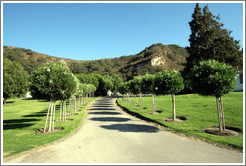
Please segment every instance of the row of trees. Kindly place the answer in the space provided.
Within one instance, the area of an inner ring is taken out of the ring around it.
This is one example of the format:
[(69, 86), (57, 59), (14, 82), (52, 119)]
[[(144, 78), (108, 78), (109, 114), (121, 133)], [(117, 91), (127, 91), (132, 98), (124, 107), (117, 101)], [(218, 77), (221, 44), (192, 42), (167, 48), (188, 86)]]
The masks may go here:
[(118, 91), (119, 84), (123, 82), (122, 76), (121, 78), (119, 75), (111, 75), (113, 76), (105, 75), (104, 76), (99, 74), (92, 73), (90, 74), (78, 74), (74, 75), (80, 80), (80, 82), (88, 84), (93, 84), (97, 89), (96, 88), (95, 95), (98, 96), (106, 96), (108, 90), (114, 91)]
[(138, 76), (134, 77), (131, 81), (125, 82), (121, 84), (119, 89), (120, 93), (126, 95), (127, 93), (131, 93), (135, 95), (139, 94), (139, 108), (141, 111), (142, 107), (142, 94), (151, 94), (152, 96), (152, 104), (153, 108), (152, 109), (152, 113), (156, 113), (156, 95), (159, 94), (163, 94), (168, 95), (166, 94), (171, 94), (173, 106), (173, 121), (177, 120), (176, 119), (175, 102), (175, 93), (177, 93), (183, 89), (184, 88), (183, 79), (180, 73), (174, 70), (164, 70), (160, 72), (159, 71), (156, 75), (148, 74), (147, 74), (143, 76)]
[[(31, 73), (31, 74), (28, 74), (22, 66), (21, 64), (16, 61), (12, 61), (6, 58), (3, 58), (3, 90), (4, 104), (6, 104), (7, 99), (15, 97), (20, 97), (26, 94), (27, 91), (30, 91), (31, 82), (31, 75), (41, 71), (41, 68), (39, 68)], [(118, 89), (118, 85), (124, 80), (118, 75), (113, 75), (111, 76), (107, 75), (103, 75), (92, 73), (90, 74), (75, 74), (75, 76), (78, 80), (80, 82), (83, 84), (90, 84), (94, 85), (96, 89), (94, 93), (97, 96), (106, 96), (108, 90), (115, 91), (119, 90)], [(33, 97), (40, 98), (42, 98), (42, 95), (38, 94), (38, 91), (37, 93), (33, 93)], [(70, 74), (72, 74), (67, 66), (66, 69), (66, 74), (69, 70)], [(64, 76), (57, 72), (57, 77), (59, 77)], [(45, 77), (41, 78), (39, 79), (49, 79)], [(51, 77), (55, 77), (56, 73), (52, 73), (54, 76)], [(43, 85), (39, 85), (41, 90)], [(54, 65), (54, 62), (49, 64), (50, 65)], [(45, 68), (49, 68), (48, 64)], [(50, 84), (52, 84), (53, 86), (52, 79)], [(56, 82), (60, 84), (60, 81)], [(32, 84), (36, 82), (33, 80), (34, 81)], [(45, 72), (48, 73), (48, 71)]]
[[(198, 94), (204, 96), (212, 96), (216, 97), (218, 116), (220, 130), (222, 133), (225, 129), (224, 117), (222, 100), (222, 96), (228, 93), (233, 90), (236, 86), (235, 82), (236, 72), (232, 66), (221, 63), (215, 60), (209, 60), (207, 61), (202, 61), (196, 66), (191, 69), (190, 79), (189, 81), (191, 85), (193, 91)], [(176, 71), (172, 70), (163, 70), (165, 71), (159, 72), (155, 75), (147, 74), (143, 76), (138, 76), (131, 80), (127, 82), (121, 83), (119, 90), (122, 94), (132, 93), (133, 95), (139, 94), (140, 101), (139, 104), (140, 105), (139, 109), (142, 110), (142, 94), (152, 94), (152, 98), (153, 112), (151, 113), (155, 113), (156, 109), (156, 94), (162, 94), (166, 95), (170, 94), (172, 98), (173, 121), (177, 120), (176, 119), (175, 100), (175, 94), (181, 91), (184, 87), (183, 79), (180, 73)]]
[(30, 87), (31, 94), (33, 98), (44, 99), (49, 99), (50, 101), (44, 128), (44, 133), (48, 127), (48, 132), (54, 131), (54, 127), (56, 108), (56, 101), (59, 100), (61, 101), (60, 106), (60, 121), (66, 121), (67, 112), (66, 110), (67, 106), (66, 101), (69, 100), (69, 107), (68, 114), (73, 116), (75, 111), (77, 113), (78, 107), (82, 105), (82, 97), (87, 98), (89, 94), (96, 92), (96, 87), (92, 84), (82, 84), (79, 80), (70, 70), (66, 65), (64, 61), (60, 61), (59, 63), (51, 62), (43, 66), (32, 72), (30, 79), (31, 84)]

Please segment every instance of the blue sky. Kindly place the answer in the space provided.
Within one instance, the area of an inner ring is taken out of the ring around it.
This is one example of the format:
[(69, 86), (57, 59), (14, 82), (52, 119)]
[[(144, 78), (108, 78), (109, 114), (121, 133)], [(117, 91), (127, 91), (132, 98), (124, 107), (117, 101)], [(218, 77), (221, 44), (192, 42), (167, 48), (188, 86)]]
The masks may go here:
[[(195, 3), (85, 3), (4, 3), (3, 8), (3, 45), (20, 47), (30, 49), (37, 52), (58, 57), (80, 60), (93, 60), (98, 59), (120, 57), (120, 56), (137, 54), (145, 48), (155, 43), (172, 44), (176, 44), (185, 47), (189, 45), (188, 39), (190, 34), (190, 28), (188, 22), (191, 21), (191, 16), (194, 10)], [(243, 47), (243, 3), (199, 3), (201, 7), (208, 4), (210, 11), (215, 15), (220, 14), (221, 22), (225, 24), (225, 28), (233, 31), (232, 35), (236, 40), (240, 40), (241, 47)]]

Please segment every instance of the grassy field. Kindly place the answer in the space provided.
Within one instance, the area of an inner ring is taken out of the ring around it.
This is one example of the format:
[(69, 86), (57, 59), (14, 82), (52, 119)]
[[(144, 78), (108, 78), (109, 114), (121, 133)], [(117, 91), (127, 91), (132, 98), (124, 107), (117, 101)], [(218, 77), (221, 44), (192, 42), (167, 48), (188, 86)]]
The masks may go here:
[[(186, 135), (194, 136), (212, 143), (214, 143), (235, 148), (239, 150), (243, 150), (243, 134), (237, 137), (232, 137), (218, 136), (202, 132), (202, 128), (203, 129), (210, 126), (218, 126), (218, 117), (215, 97), (203, 97), (198, 95), (192, 94), (186, 95), (176, 95), (176, 112), (177, 116), (183, 116), (187, 118), (187, 120), (179, 123), (167, 122), (163, 120), (169, 117), (172, 117), (172, 103), (170, 95), (164, 96), (157, 96), (156, 101), (156, 111), (163, 111), (158, 114), (149, 114), (152, 110), (152, 97), (143, 97), (143, 107), (146, 109), (138, 110), (140, 108), (126, 102), (124, 102), (121, 97), (118, 100), (118, 104), (124, 107), (130, 111), (153, 120), (174, 131), (182, 133)], [(243, 92), (233, 92), (222, 97), (224, 107), (225, 125), (231, 127), (237, 127), (243, 131)], [(139, 102), (139, 98), (135, 101)]]
[[(47, 109), (50, 101), (44, 100), (38, 100), (18, 98), (19, 99), (9, 99), (6, 105), (3, 106), (3, 156), (8, 157), (19, 153), (25, 151), (41, 146), (48, 144), (52, 142), (60, 139), (77, 129), (81, 123), (85, 116), (85, 111), (88, 106), (93, 100), (84, 105), (80, 110), (77, 115), (71, 116), (67, 116), (67, 119), (73, 119), (72, 121), (60, 122), (55, 122), (55, 127), (63, 127), (63, 130), (51, 133), (43, 134), (36, 134), (36, 130), (44, 128), (44, 125), (47, 113)], [(59, 118), (59, 106), (56, 107), (56, 120), (60, 119)], [(59, 100), (56, 104), (60, 104)]]

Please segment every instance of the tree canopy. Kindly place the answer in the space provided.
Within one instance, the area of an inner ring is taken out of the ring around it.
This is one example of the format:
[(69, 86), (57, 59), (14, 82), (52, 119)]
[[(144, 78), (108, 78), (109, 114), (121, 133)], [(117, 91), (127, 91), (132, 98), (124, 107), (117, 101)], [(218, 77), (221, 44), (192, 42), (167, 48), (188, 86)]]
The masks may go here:
[(214, 16), (210, 11), (207, 4), (202, 10), (197, 3), (192, 15), (192, 19), (189, 23), (191, 31), (190, 38), (189, 37), (190, 46), (188, 49), (189, 56), (187, 58), (187, 63), (186, 67), (188, 71), (193, 65), (197, 64), (201, 61), (212, 59), (214, 59), (224, 63), (229, 64), (236, 68), (241, 68), (243, 64), (242, 65), (243, 56), (242, 51), (240, 51), (239, 41), (230, 36), (232, 31), (223, 28), (224, 24), (220, 22), (220, 16)]
[(144, 77), (140, 76), (136, 76), (131, 80), (129, 81), (129, 85), (130, 91), (134, 94), (140, 94), (142, 91), (141, 86), (142, 88), (142, 78)]
[(24, 71), (23, 67), (17, 62), (13, 62), (6, 58), (4, 58), (3, 61), (3, 96), (5, 100), (10, 98), (13, 97), (19, 96), (25, 94), (28, 90), (29, 85), (28, 80), (29, 77), (26, 71)]
[(142, 91), (144, 94), (153, 93), (155, 92), (154, 87), (154, 83), (155, 75), (149, 74), (144, 74), (146, 75), (142, 76), (142, 83), (141, 87)]
[(232, 66), (221, 63), (215, 60), (210, 60), (206, 61), (201, 61), (198, 66), (196, 66), (192, 69), (191, 76), (191, 81), (192, 89), (197, 93), (204, 96), (212, 96), (219, 97), (230, 92), (231, 91), (236, 87), (235, 79), (236, 75), (236, 71), (235, 70)]
[(77, 82), (74, 75), (71, 72), (69, 68), (62, 63), (57, 63), (52, 62), (48, 63), (44, 66), (39, 68), (32, 73), (31, 78), (31, 83), (32, 83), (30, 87), (31, 93), (34, 98), (45, 98), (49, 99), (50, 98), (63, 99), (67, 99), (71, 97), (71, 95), (75, 93), (77, 88)]
[(159, 72), (157, 73), (155, 79), (154, 86), (158, 88), (155, 89), (157, 94), (174, 94), (180, 91), (184, 88), (183, 79), (180, 73), (174, 70), (165, 70), (161, 72)]

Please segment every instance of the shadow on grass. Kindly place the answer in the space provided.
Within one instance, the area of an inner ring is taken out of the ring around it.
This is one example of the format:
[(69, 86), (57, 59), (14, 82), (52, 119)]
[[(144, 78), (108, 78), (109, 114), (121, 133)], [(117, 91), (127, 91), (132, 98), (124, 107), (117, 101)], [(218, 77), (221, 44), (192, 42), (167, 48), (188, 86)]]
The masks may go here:
[(6, 101), (6, 104), (15, 103), (15, 101)]
[(9, 120), (3, 120), (3, 130), (15, 129), (26, 128), (24, 127), (29, 127), (35, 124), (36, 123), (28, 123), (30, 122), (39, 121), (39, 119), (11, 119)]
[(32, 114), (21, 116), (24, 117), (42, 117), (47, 115), (47, 110), (41, 110), (43, 111), (32, 113)]
[(154, 133), (159, 131), (159, 129), (155, 127), (146, 125), (134, 124), (114, 124), (110, 125), (105, 125), (99, 126), (105, 129), (112, 130), (117, 130), (121, 132), (143, 132)]
[(33, 123), (28, 123), (26, 124), (13, 124), (3, 125), (3, 130), (18, 129), (29, 127), (35, 124)]
[(36, 100), (38, 99), (30, 98), (23, 98), (20, 100)]
[(100, 117), (96, 118), (90, 118), (90, 120), (97, 121), (101, 121), (106, 122), (104, 121), (113, 122), (125, 122), (130, 120), (132, 120), (128, 118), (124, 118), (110, 117)]

